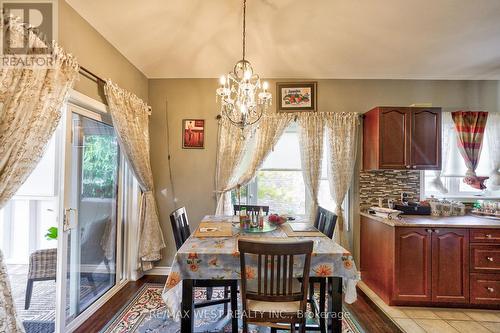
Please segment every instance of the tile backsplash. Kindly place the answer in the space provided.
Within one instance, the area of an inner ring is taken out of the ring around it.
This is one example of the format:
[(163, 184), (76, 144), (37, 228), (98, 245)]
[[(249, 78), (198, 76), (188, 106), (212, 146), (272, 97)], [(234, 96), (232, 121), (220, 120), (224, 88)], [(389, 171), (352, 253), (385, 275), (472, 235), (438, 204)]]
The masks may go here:
[(378, 199), (383, 197), (385, 208), (387, 205), (387, 198), (399, 199), (402, 191), (408, 193), (411, 201), (418, 201), (420, 198), (420, 171), (394, 170), (379, 170), (375, 171), (361, 171), (359, 183), (360, 189), (360, 210), (366, 210), (369, 206), (378, 205)]

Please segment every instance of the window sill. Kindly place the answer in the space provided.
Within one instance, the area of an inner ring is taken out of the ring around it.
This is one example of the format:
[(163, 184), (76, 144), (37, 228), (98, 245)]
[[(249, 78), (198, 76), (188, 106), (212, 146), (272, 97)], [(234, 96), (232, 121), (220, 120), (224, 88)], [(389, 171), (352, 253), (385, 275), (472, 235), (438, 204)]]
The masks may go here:
[(490, 195), (491, 196), (483, 195), (454, 195), (432, 194), (432, 193), (424, 196), (426, 197), (424, 198), (428, 198), (432, 195), (436, 198), (441, 199), (452, 199), (461, 201), (466, 202), (473, 202), (477, 200), (500, 200), (500, 196)]

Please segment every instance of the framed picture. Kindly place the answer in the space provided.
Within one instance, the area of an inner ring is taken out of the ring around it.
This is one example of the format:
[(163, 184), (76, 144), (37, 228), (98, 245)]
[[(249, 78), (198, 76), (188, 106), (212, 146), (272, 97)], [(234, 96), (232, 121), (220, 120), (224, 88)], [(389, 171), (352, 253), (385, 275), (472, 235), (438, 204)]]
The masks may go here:
[(295, 82), (291, 83), (277, 82), (278, 103), (277, 104), (278, 112), (290, 112), (313, 111), (317, 111), (317, 98), (316, 94), (317, 86), (317, 82)]
[(205, 120), (201, 119), (184, 119), (182, 122), (183, 129), (182, 134), (183, 132), (182, 148), (187, 149), (204, 149), (205, 129)]

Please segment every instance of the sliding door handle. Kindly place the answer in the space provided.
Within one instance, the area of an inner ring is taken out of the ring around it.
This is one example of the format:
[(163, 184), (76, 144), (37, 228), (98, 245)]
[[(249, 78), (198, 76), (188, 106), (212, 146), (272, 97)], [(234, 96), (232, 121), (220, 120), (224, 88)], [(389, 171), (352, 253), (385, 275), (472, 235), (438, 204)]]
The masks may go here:
[[(70, 230), (74, 228), (78, 225), (78, 210), (75, 208), (65, 208), (64, 210), (63, 223), (63, 232), (69, 231)], [(74, 222), (72, 226), (71, 222), (71, 215), (73, 215), (74, 218)]]

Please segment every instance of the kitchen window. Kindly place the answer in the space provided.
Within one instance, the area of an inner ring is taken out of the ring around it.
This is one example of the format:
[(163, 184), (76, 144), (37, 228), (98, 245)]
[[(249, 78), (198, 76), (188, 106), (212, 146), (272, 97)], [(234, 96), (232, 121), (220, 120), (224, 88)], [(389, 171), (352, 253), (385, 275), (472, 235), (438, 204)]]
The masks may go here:
[[(500, 198), (500, 188), (493, 188), (487, 179), (485, 183), (487, 187), (485, 190), (476, 189), (464, 183), (463, 180), (467, 169), (458, 147), (458, 140), (451, 117), (450, 113), (443, 113), (443, 130), (442, 135), (443, 139), (442, 158), (442, 169), (440, 176), (443, 184), (449, 192), (441, 193), (432, 183), (435, 178), (438, 171), (433, 171), (427, 170), (423, 172), (423, 193), (425, 198), (432, 196), (444, 198), (480, 199), (487, 198)], [(492, 169), (492, 151), (493, 153), (491, 138), (487, 132), (492, 129), (487, 124), (483, 140), (481, 153), (476, 173), (479, 176), (489, 176)], [(493, 122), (493, 118), (488, 120)]]

